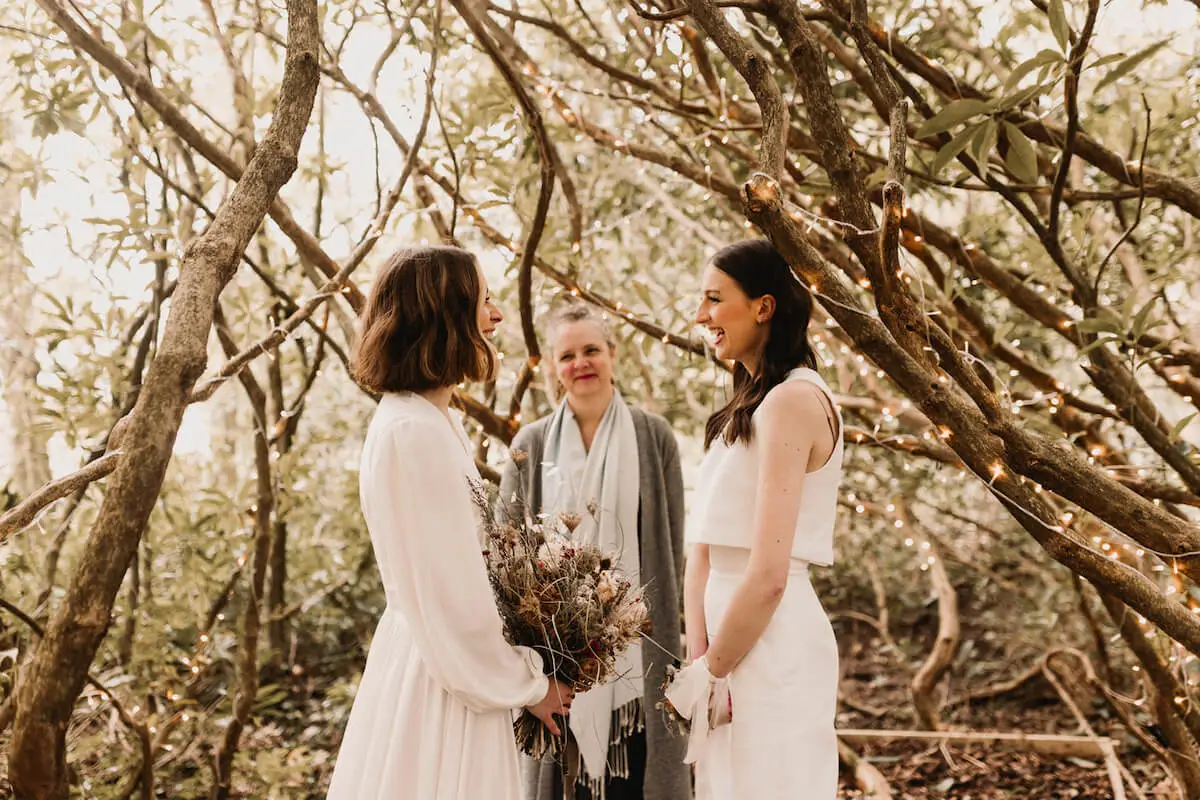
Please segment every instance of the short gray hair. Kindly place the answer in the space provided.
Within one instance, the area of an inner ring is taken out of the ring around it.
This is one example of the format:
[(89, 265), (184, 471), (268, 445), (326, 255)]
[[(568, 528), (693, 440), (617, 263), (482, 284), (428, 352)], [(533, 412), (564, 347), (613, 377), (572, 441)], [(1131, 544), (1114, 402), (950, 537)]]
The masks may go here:
[(589, 322), (595, 325), (610, 348), (615, 348), (615, 339), (607, 319), (591, 305), (585, 302), (574, 301), (562, 306), (553, 312), (550, 318), (547, 329), (547, 339), (551, 344), (551, 350), (553, 350), (553, 340), (559, 329), (566, 325), (581, 322)]

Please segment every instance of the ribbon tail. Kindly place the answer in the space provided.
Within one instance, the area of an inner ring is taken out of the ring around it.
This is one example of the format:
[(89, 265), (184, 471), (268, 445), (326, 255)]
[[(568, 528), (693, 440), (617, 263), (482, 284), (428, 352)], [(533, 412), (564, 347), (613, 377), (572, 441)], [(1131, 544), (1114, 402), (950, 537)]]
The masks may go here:
[(686, 753), (683, 760), (687, 764), (694, 764), (703, 756), (706, 749), (709, 732), (709, 722), (706, 710), (707, 702), (701, 700), (693, 710), (691, 720), (691, 726)]
[(702, 658), (679, 672), (665, 693), (666, 697), (675, 707), (680, 715), (692, 722), (684, 762), (690, 764), (701, 758), (706, 747), (710, 724), (708, 710), (712, 681), (705, 662)]

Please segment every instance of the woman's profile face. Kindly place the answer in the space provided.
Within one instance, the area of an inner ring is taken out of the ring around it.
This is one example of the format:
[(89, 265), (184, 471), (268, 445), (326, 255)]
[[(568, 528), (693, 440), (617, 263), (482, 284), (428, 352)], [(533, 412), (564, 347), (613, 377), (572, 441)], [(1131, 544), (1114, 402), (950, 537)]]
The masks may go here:
[(769, 326), (763, 324), (764, 311), (763, 298), (753, 299), (749, 298), (738, 282), (724, 272), (710, 264), (704, 271), (702, 278), (702, 298), (695, 317), (695, 322), (705, 327), (711, 335), (715, 354), (719, 359), (739, 361), (744, 363), (762, 349)]
[(585, 319), (562, 324), (555, 332), (553, 344), (554, 367), (558, 378), (568, 396), (583, 397), (610, 390), (613, 382), (614, 348), (606, 341), (604, 333), (596, 324)]
[(495, 332), (498, 325), (504, 319), (502, 314), (492, 300), (487, 280), (480, 269), (479, 271), (480, 291), (480, 299), (477, 313), (479, 329), (487, 337), (491, 337)]

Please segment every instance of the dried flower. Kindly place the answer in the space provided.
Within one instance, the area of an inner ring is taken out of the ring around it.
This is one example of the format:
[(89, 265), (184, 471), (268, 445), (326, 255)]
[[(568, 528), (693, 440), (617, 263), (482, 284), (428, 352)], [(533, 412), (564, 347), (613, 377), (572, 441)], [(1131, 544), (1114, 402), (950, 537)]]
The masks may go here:
[(528, 459), (528, 454), (526, 451), (519, 449), (514, 449), (510, 451), (511, 460), (518, 466), (522, 466)]
[[(524, 503), (514, 502), (515, 510), (506, 522), (498, 523), (489, 509), (481, 508), (479, 516), (484, 526), (485, 556), (490, 580), (509, 643), (530, 647), (542, 656), (545, 672), (581, 692), (617, 677), (617, 657), (642, 636), (649, 622), (641, 588), (612, 566), (613, 558), (594, 545), (574, 541), (570, 535), (583, 519), (579, 514), (527, 517)], [(540, 721), (525, 711), (513, 725), (519, 749), (535, 758), (558, 757), (565, 743), (562, 737), (553, 737)], [(487, 504), (486, 492), (472, 491), (475, 504)], [(514, 462), (526, 454), (513, 451)]]
[(616, 597), (616, 586), (612, 580), (610, 571), (604, 569), (601, 573), (596, 586), (596, 595), (600, 602), (606, 604), (611, 602)]

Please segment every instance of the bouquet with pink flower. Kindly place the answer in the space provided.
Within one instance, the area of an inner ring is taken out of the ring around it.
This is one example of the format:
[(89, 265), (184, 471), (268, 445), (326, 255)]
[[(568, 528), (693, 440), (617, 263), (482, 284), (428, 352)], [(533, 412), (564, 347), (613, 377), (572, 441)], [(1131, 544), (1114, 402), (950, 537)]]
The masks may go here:
[[(523, 514), (507, 522), (497, 522), (481, 490), (474, 492), (486, 532), (485, 556), (490, 580), (509, 643), (534, 648), (542, 657), (546, 674), (572, 686), (578, 694), (616, 677), (617, 657), (633, 642), (649, 631), (649, 617), (641, 586), (636, 586), (612, 565), (612, 557), (591, 544), (576, 541), (572, 535), (582, 520), (578, 514), (561, 514), (553, 518), (529, 518)], [(519, 749), (535, 758), (561, 755), (565, 735), (553, 736), (537, 718), (525, 711), (513, 725)], [(514, 452), (516, 460), (524, 454)]]

